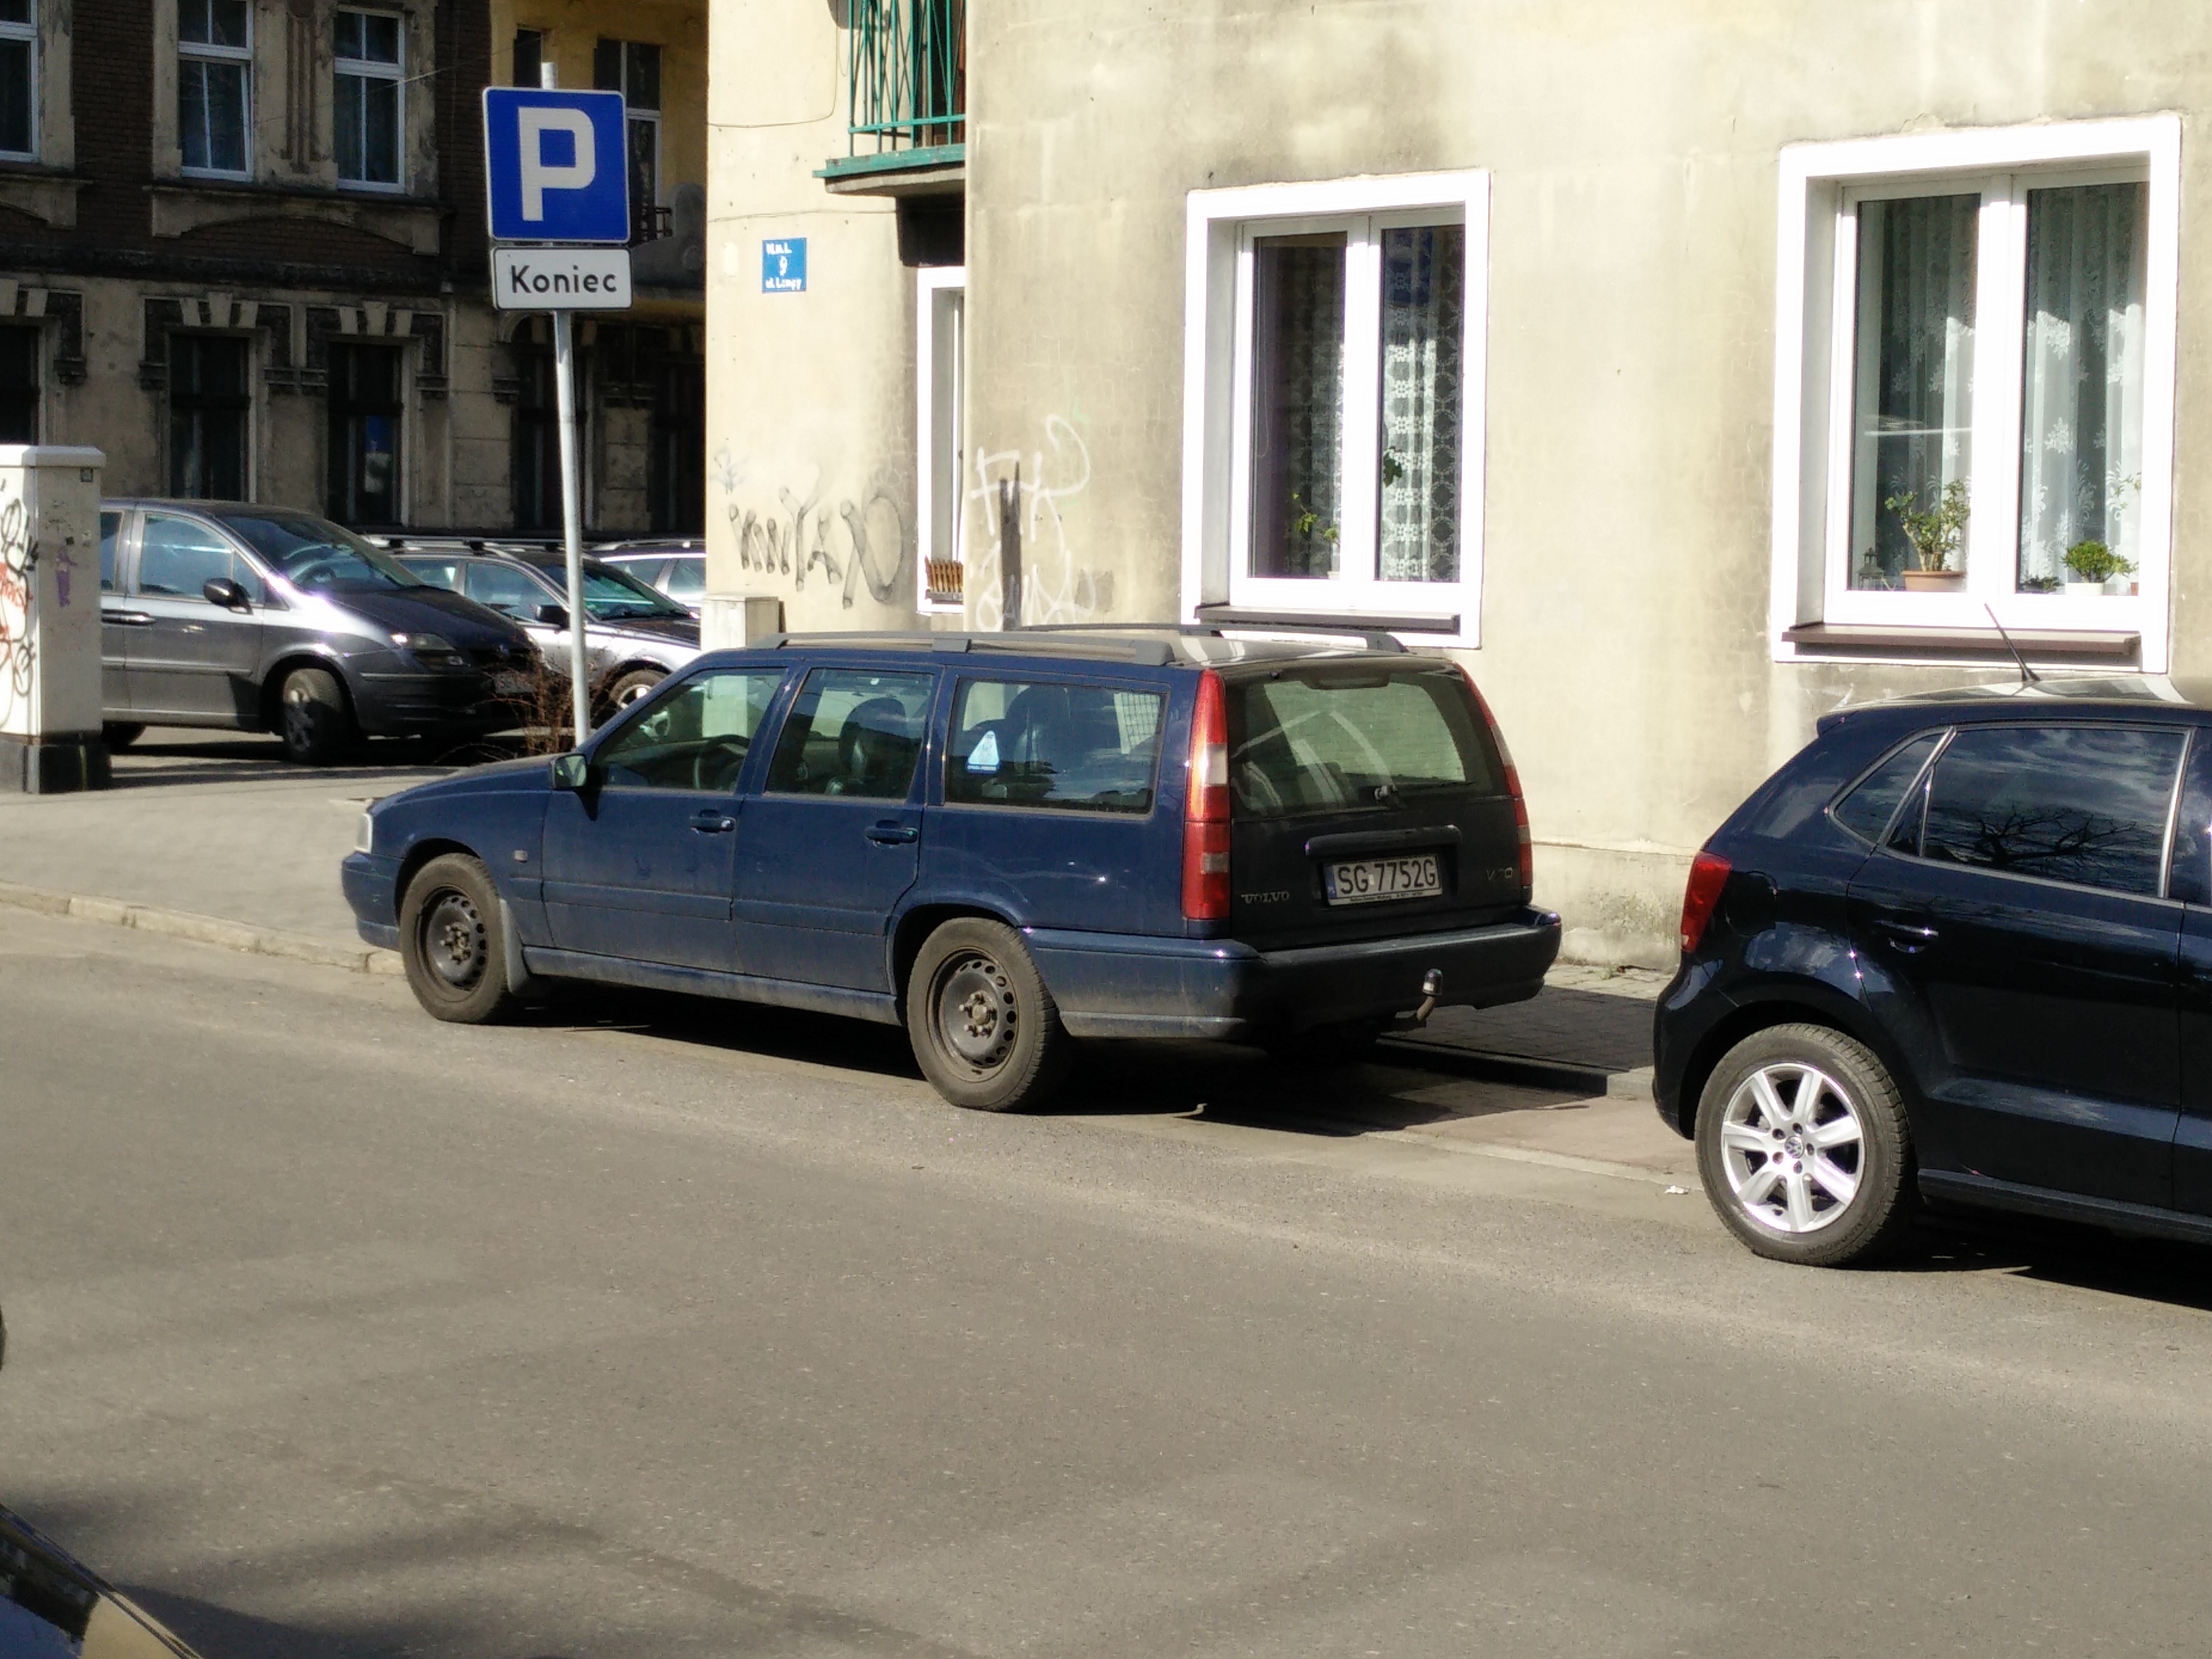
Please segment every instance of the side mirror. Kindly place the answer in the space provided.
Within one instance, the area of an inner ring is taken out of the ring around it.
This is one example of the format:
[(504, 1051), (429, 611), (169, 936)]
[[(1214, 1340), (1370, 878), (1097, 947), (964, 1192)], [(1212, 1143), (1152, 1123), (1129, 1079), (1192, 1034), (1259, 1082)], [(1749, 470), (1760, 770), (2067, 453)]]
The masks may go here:
[(210, 578), (203, 586), (203, 596), (209, 603), (228, 610), (251, 610), (250, 602), (245, 590), (236, 582), (228, 578)]
[(570, 616), (566, 607), (559, 604), (545, 603), (538, 606), (535, 612), (536, 620), (544, 624), (558, 629), (567, 628)]
[(552, 763), (551, 777), (553, 787), (558, 790), (581, 793), (589, 787), (591, 770), (588, 757), (580, 752), (572, 751), (556, 757)]

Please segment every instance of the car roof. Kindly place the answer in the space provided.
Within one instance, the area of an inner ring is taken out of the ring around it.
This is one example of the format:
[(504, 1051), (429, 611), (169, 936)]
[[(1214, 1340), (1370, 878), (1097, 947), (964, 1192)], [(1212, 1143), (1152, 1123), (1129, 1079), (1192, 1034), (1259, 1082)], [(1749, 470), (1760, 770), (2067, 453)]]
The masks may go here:
[(1208, 626), (1066, 624), (981, 633), (923, 631), (771, 635), (743, 648), (747, 652), (885, 653), (940, 655), (978, 654), (1070, 660), (1115, 661), (1154, 666), (1224, 667), (1297, 662), (1384, 660), (1420, 662), (1391, 635), (1354, 633), (1311, 627), (1296, 630)]
[(2011, 712), (2055, 713), (2061, 709), (2094, 718), (2097, 714), (2196, 714), (2212, 712), (2212, 679), (2150, 675), (2062, 675), (2045, 672), (2033, 681), (2015, 679), (1914, 693), (1849, 707), (1823, 719), (1823, 728), (1841, 715), (1881, 711), (1925, 714), (1932, 710), (1954, 713), (1963, 718), (1987, 718)]

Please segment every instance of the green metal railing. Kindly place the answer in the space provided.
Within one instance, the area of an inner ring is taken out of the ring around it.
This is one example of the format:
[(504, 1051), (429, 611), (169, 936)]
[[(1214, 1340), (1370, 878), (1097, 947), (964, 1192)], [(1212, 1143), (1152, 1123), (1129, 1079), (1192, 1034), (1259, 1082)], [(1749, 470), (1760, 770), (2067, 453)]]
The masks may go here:
[(851, 156), (855, 159), (907, 155), (917, 151), (954, 151), (944, 159), (955, 161), (964, 141), (965, 66), (963, 0), (848, 0)]

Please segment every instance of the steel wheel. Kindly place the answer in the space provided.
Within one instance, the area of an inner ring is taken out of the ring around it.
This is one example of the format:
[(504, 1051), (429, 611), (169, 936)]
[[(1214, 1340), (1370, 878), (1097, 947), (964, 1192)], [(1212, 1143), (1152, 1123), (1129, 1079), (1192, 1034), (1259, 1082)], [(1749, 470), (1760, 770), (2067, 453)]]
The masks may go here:
[(476, 904), (465, 894), (449, 890), (436, 895), (422, 915), (421, 945), (423, 961), (443, 985), (458, 994), (466, 994), (482, 981), (489, 962), (489, 938), (483, 919)]
[(933, 1000), (939, 1034), (947, 1049), (981, 1077), (1003, 1066), (1019, 1035), (1018, 995), (1005, 969), (989, 955), (970, 950), (949, 958), (938, 971)]
[(1748, 1218), (1778, 1232), (1799, 1236), (1815, 1234), (1842, 1218), (1859, 1191), (1866, 1156), (1866, 1128), (1858, 1108), (1845, 1088), (1826, 1072), (1802, 1062), (1775, 1062), (1760, 1066), (1745, 1078), (1728, 1100), (1719, 1130), (1723, 1172), (1735, 1202)]

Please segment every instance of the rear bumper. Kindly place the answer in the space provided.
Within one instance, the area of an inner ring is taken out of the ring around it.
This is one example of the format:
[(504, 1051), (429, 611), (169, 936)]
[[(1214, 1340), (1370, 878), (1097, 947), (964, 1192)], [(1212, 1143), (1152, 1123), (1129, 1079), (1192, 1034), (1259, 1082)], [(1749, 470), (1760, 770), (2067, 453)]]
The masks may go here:
[(1232, 1039), (1273, 1030), (1387, 1017), (1414, 1009), (1422, 1000), (1422, 981), (1431, 969), (1442, 973), (1441, 1005), (1490, 1006), (1534, 996), (1559, 951), (1561, 923), (1554, 914), (1528, 908), (1512, 921), (1471, 929), (1289, 951), (1263, 952), (1237, 942), (1030, 930), (1026, 940), (1069, 1032), (1073, 1036)]

